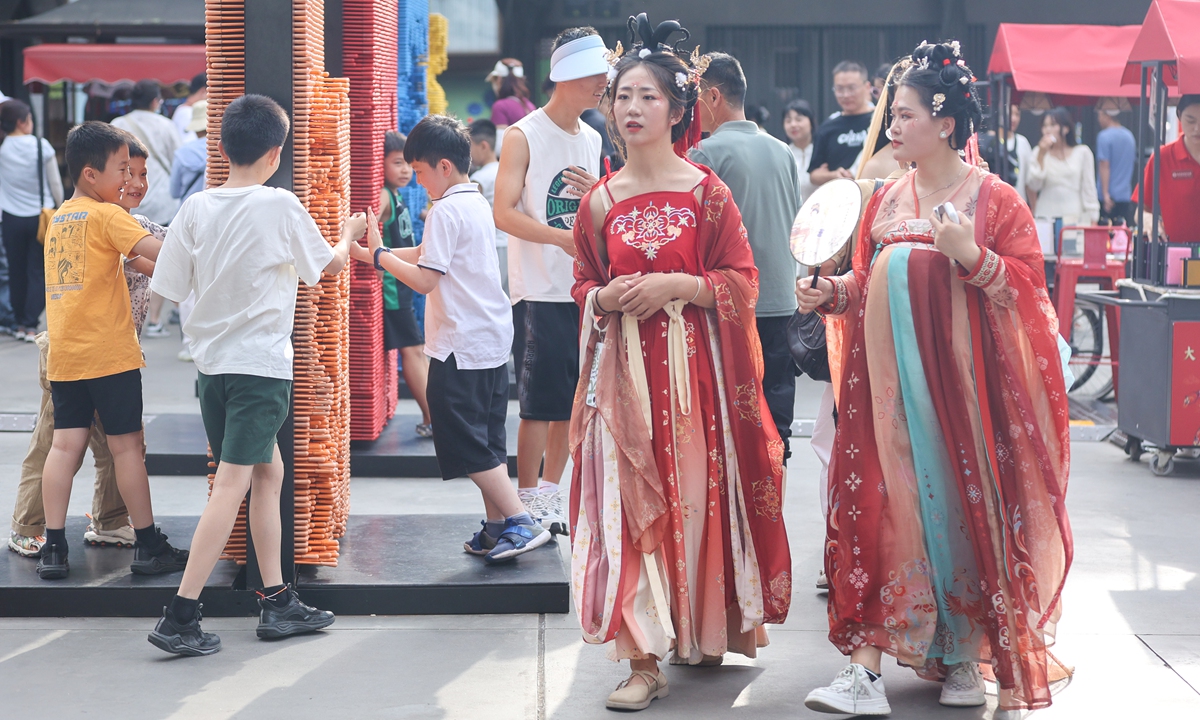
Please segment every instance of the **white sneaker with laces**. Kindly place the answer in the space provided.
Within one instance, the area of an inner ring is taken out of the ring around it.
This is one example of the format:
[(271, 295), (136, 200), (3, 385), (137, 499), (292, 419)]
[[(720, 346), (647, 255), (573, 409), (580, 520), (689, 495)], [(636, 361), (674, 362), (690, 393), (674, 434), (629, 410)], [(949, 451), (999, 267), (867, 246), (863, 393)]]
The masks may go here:
[(565, 521), (564, 496), (562, 491), (557, 485), (541, 491), (538, 494), (545, 511), (542, 521), (543, 526), (556, 535), (567, 535), (567, 526)]
[(986, 702), (984, 682), (976, 662), (964, 662), (952, 666), (943, 684), (939, 701), (942, 705), (954, 707), (972, 707), (984, 705)]
[(806, 707), (817, 712), (863, 715), (890, 715), (890, 706), (886, 698), (883, 677), (871, 681), (865, 667), (856, 663), (851, 663), (836, 676), (830, 686), (815, 689), (809, 693), (805, 701)]
[(548, 513), (548, 508), (546, 504), (544, 496), (535, 489), (518, 489), (518, 496), (523, 506), (532, 519), (540, 523), (544, 519)]

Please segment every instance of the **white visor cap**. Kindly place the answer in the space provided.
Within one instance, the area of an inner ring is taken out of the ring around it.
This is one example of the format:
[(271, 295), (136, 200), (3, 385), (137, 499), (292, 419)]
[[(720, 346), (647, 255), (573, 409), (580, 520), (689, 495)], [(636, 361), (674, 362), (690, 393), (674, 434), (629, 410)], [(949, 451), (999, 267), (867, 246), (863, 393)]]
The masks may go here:
[(569, 81), (597, 75), (607, 74), (609, 66), (606, 56), (608, 51), (599, 35), (590, 35), (566, 43), (552, 53), (550, 80), (557, 82)]

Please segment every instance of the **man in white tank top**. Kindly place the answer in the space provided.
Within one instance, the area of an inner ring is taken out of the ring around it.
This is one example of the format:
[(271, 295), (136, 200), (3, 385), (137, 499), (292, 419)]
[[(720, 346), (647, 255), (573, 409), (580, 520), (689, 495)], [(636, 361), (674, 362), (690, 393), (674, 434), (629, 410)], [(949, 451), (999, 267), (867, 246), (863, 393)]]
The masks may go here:
[(494, 195), (494, 217), (497, 228), (509, 234), (509, 286), (514, 318), (514, 351), (520, 412), (517, 458), (519, 494), (532, 516), (542, 518), (552, 531), (565, 532), (563, 499), (557, 488), (568, 458), (568, 430), (578, 373), (579, 310), (571, 296), (574, 257), (573, 228), (580, 199), (597, 181), (602, 142), (599, 133), (578, 119), (583, 111), (597, 106), (607, 86), (607, 49), (593, 28), (567, 29), (555, 39), (550, 78), (558, 85), (549, 103), (510, 126), (505, 133)]

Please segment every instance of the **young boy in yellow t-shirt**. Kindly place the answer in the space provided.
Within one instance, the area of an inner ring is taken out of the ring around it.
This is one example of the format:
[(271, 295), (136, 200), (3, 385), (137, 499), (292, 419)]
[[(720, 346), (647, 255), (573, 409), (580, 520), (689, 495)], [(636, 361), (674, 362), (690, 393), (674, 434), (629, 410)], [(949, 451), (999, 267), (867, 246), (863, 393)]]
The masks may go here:
[(66, 159), (75, 187), (74, 195), (54, 214), (45, 242), (48, 335), (53, 349), (48, 358), (47, 371), (54, 410), (54, 440), (43, 470), (42, 492), (46, 518), (46, 542), (36, 570), (42, 579), (64, 579), (69, 570), (65, 523), (74, 472), (83, 459), (94, 415), (98, 415), (107, 433), (118, 486), (136, 533), (133, 573), (156, 574), (183, 570), (189, 553), (173, 548), (155, 525), (143, 453), (141, 369), (144, 365), (122, 271), (123, 257), (142, 256), (155, 261), (162, 244), (117, 203), (131, 171), (127, 134), (106, 123), (88, 122), (73, 129), (67, 137)]

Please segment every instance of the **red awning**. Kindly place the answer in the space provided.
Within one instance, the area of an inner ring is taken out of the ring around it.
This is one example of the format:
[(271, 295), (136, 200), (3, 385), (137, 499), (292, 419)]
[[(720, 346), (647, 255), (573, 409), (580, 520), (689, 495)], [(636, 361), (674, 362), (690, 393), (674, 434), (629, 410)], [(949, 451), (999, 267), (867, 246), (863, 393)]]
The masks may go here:
[(1200, 93), (1200, 3), (1193, 0), (1153, 0), (1141, 29), (1129, 54), (1123, 77), (1123, 83), (1140, 87), (1140, 66), (1143, 61), (1161, 61), (1174, 62), (1174, 66), (1167, 66), (1163, 74), (1167, 86), (1176, 86), (1181, 93)]
[(188, 81), (206, 69), (205, 45), (156, 45), (126, 44), (42, 44), (24, 48), (24, 82), (54, 83), (63, 80), (82, 83), (96, 81), (112, 84), (122, 81), (137, 81), (143, 79), (154, 79), (164, 84)]
[(1049, 95), (1055, 104), (1090, 104), (1100, 97), (1138, 97), (1139, 89), (1122, 86), (1121, 79), (1125, 61), (1139, 31), (1139, 26), (1041, 25), (1004, 23), (1000, 24), (988, 68), (989, 73), (1009, 73), (1018, 96), (1025, 92), (1039, 92)]

